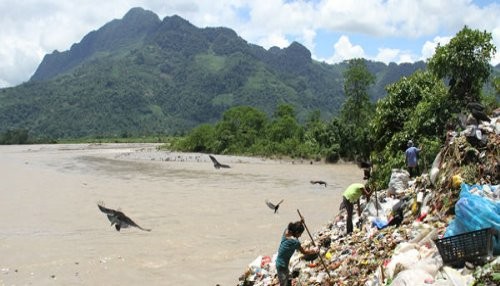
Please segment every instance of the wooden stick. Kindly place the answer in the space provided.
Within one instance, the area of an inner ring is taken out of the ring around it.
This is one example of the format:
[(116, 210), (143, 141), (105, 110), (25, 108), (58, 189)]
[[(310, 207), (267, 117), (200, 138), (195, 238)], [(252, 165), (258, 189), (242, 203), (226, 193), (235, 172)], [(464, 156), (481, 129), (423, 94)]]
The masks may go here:
[[(301, 221), (305, 228), (311, 240), (312, 244), (316, 247), (318, 245), (316, 245), (312, 236), (308, 229), (306, 224), (305, 223), (304, 219), (299, 210), (298, 208), (297, 210), (298, 214), (301, 219)], [(321, 255), (319, 247), (318, 248), (318, 255), (322, 263), (329, 278), (331, 279), (333, 277), (331, 277), (327, 267)]]
[(383, 265), (384, 264), (380, 265), (381, 277), (381, 284), (384, 284), (385, 277)]

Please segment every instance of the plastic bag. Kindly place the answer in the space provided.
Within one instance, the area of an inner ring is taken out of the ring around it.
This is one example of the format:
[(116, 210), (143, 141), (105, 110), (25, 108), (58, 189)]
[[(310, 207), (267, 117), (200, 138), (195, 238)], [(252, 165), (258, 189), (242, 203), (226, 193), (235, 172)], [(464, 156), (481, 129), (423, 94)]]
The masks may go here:
[(391, 175), (389, 184), (388, 189), (388, 194), (390, 195), (395, 194), (398, 192), (403, 191), (407, 188), (408, 188), (409, 175), (408, 171), (401, 169), (393, 169)]
[(430, 178), (432, 185), (436, 185), (437, 176), (438, 176), (440, 169), (442, 159), (441, 150), (437, 155), (433, 162), (432, 167), (430, 173)]
[[(469, 192), (474, 188), (478, 190), (482, 190), (482, 186), (475, 185), (471, 186), (462, 182), (461, 187), (460, 197), (455, 206), (455, 219), (450, 222), (447, 228), (444, 236), (447, 237), (478, 230), (491, 227), (497, 230), (497, 232), (500, 231), (500, 200), (492, 200), (475, 193)], [(493, 251), (495, 255), (500, 254), (500, 242), (498, 237), (494, 237), (493, 240), (494, 249)]]
[(408, 269), (410, 270), (405, 270), (399, 273), (395, 278), (391, 284), (391, 286), (404, 286), (419, 285), (432, 284), (435, 278), (425, 271), (421, 269)]

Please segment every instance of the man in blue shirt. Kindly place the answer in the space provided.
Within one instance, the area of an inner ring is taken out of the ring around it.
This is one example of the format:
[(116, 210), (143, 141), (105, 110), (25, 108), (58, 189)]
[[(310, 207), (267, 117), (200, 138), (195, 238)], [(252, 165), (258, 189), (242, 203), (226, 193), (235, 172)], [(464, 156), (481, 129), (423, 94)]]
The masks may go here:
[(405, 159), (406, 165), (410, 175), (410, 179), (418, 175), (419, 171), (418, 170), (418, 155), (421, 150), (421, 149), (414, 147), (413, 144), (412, 140), (409, 140), (407, 144), (408, 147), (405, 152)]
[(278, 254), (276, 260), (276, 265), (278, 278), (281, 286), (290, 286), (289, 262), (292, 255), (298, 249), (301, 253), (306, 255), (318, 253), (316, 249), (311, 249), (305, 250), (298, 239), (303, 233), (304, 229), (303, 220), (295, 222), (290, 222), (287, 229), (283, 233), (278, 251)]

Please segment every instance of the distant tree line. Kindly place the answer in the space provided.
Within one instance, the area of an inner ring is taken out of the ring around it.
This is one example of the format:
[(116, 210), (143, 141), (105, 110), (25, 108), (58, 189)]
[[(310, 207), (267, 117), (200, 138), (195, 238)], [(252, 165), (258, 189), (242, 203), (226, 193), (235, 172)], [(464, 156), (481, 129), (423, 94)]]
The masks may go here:
[(29, 143), (28, 138), (29, 138), (28, 134), (28, 130), (24, 129), (17, 129), (15, 130), (9, 130), (0, 135), (0, 144), (8, 145), (13, 144), (25, 144)]

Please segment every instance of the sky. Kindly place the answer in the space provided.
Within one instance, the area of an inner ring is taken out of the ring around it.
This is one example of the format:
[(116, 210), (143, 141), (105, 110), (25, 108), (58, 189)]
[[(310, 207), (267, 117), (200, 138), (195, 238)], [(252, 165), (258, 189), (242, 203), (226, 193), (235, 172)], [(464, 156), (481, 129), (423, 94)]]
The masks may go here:
[(284, 48), (296, 40), (311, 51), (313, 59), (329, 63), (336, 63), (353, 58), (364, 58), (376, 61), (401, 63), (425, 60), (433, 55), (437, 42), (444, 46), (466, 25), (470, 28), (491, 33), (498, 51), (490, 63), (496, 65), (500, 63), (500, 0), (213, 0), (82, 0), (78, 1), (56, 0), (0, 0), (0, 88), (16, 86), (30, 79), (45, 55), (57, 50), (61, 52), (69, 50), (72, 45), (81, 41), (84, 36), (114, 19), (121, 19), (131, 8), (140, 7), (153, 12), (161, 18), (178, 15), (198, 27), (229, 27), (248, 42), (268, 49), (273, 46)]

